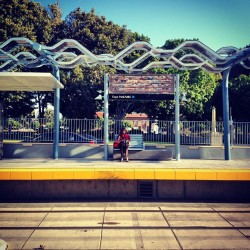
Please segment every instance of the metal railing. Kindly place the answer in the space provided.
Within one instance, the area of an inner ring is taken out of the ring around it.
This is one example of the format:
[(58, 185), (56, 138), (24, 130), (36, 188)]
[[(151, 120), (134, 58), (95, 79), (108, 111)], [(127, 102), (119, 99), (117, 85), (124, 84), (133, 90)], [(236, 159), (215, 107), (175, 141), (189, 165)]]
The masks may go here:
[(250, 145), (250, 122), (234, 122), (231, 126), (231, 144), (240, 145)]
[[(22, 118), (12, 119), (14, 118), (4, 119), (4, 140), (12, 141), (33, 142), (53, 142), (53, 129), (54, 123), (53, 119)], [(64, 119), (60, 121), (60, 131), (59, 138), (60, 142), (75, 142), (98, 143), (103, 143), (103, 122), (98, 119)]]
[[(143, 139), (145, 143), (160, 144), (175, 144), (175, 121), (144, 120), (115, 120), (109, 119), (109, 138), (111, 141), (116, 140), (115, 135), (117, 135), (122, 127), (126, 127), (130, 134), (143, 134)], [(22, 118), (10, 118), (4, 120), (4, 141), (10, 141), (33, 142), (53, 142), (53, 127), (54, 123), (52, 119)], [(103, 143), (104, 133), (104, 124), (103, 120), (97, 119), (62, 119), (60, 122), (60, 142), (67, 142), (98, 143)], [(214, 145), (216, 146), (223, 145), (223, 122), (217, 122), (213, 125), (211, 121), (180, 121), (180, 141), (182, 145)], [(235, 122), (231, 124), (231, 145), (250, 145), (250, 122)]]

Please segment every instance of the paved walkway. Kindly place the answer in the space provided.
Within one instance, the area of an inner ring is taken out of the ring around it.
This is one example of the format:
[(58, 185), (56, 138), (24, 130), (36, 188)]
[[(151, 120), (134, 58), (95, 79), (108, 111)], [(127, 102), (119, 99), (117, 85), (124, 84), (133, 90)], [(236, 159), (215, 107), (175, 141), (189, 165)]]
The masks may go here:
[(250, 249), (250, 204), (195, 203), (151, 203), (141, 202), (127, 203), (107, 202), (103, 203), (99, 202), (82, 203), (0, 203), (0, 238), (6, 241), (11, 249), (41, 249), (40, 245), (45, 246), (45, 250), (54, 249), (62, 249), (66, 250), (79, 249), (148, 249), (156, 250), (173, 249)]
[(174, 160), (168, 161), (139, 161), (121, 162), (115, 161), (93, 160), (85, 160), (81, 158), (72, 159), (71, 157), (67, 159), (61, 159), (57, 160), (49, 159), (4, 159), (0, 161), (0, 169), (5, 168), (63, 168), (113, 168), (118, 168), (122, 167), (131, 168), (165, 168), (196, 169), (194, 168), (203, 169), (215, 169), (213, 168), (222, 169), (250, 169), (250, 160), (233, 160), (229, 161), (221, 160), (211, 160), (185, 159), (178, 161)]

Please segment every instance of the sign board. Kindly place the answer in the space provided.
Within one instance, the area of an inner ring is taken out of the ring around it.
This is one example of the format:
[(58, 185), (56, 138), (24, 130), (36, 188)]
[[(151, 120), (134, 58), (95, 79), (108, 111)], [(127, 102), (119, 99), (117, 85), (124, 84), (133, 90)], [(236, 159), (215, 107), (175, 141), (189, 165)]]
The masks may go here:
[(174, 97), (174, 95), (153, 94), (109, 94), (109, 99), (114, 100), (148, 100), (148, 101), (153, 100), (172, 100)]
[(110, 75), (109, 80), (109, 98), (115, 100), (160, 100), (173, 99), (174, 95), (174, 75), (147, 75), (149, 74), (141, 75), (131, 75), (121, 74), (119, 75)]

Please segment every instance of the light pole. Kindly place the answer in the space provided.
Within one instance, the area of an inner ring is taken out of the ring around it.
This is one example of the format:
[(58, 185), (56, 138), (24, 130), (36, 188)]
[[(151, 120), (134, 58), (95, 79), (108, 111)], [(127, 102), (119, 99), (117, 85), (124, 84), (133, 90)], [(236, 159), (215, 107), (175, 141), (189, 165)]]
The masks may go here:
[[(60, 118), (59, 120), (60, 112), (60, 90), (59, 88), (55, 88), (54, 91), (54, 121), (53, 146), (53, 158), (57, 160), (59, 157), (59, 142)], [(53, 74), (58, 81), (60, 81), (60, 75), (59, 68), (55, 65), (53, 65)]]
[(229, 125), (230, 127), (229, 120), (229, 101), (228, 80), (231, 67), (230, 67), (223, 71), (222, 89), (223, 105), (223, 114), (224, 132), (224, 156), (225, 160), (231, 160), (230, 140), (230, 132)]
[(104, 91), (101, 90), (97, 91), (100, 94), (94, 99), (97, 101), (102, 101), (104, 116), (104, 156), (105, 160), (108, 160), (108, 153), (109, 135), (108, 118), (109, 114), (108, 113), (108, 81), (107, 83), (108, 76), (106, 73), (104, 76)]
[(108, 123), (109, 111), (108, 106), (109, 102), (108, 97), (108, 75), (106, 72), (104, 75), (104, 156), (105, 160), (108, 160), (108, 153), (109, 135), (109, 130)]
[(175, 157), (176, 161), (179, 161), (180, 159), (180, 129), (179, 118), (180, 114), (179, 109), (179, 100), (180, 96), (179, 87), (179, 75), (178, 73), (175, 77)]

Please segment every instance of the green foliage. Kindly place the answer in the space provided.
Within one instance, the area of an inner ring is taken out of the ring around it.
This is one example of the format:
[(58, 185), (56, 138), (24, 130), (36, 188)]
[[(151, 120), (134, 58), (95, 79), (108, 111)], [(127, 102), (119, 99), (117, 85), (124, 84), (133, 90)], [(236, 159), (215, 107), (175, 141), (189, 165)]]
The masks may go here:
[(40, 124), (38, 120), (34, 120), (32, 123), (32, 127), (35, 131), (36, 130), (40, 127)]
[(33, 109), (32, 95), (30, 93), (22, 92), (1, 92), (0, 90), (0, 99), (2, 104), (3, 102), (4, 112), (4, 116), (7, 117), (20, 117), (23, 115), (27, 115), (31, 113)]
[(214, 74), (206, 72), (202, 70), (197, 70), (189, 72), (189, 78), (185, 85), (181, 83), (182, 90), (186, 92), (186, 97), (188, 101), (182, 109), (183, 115), (186, 119), (191, 120), (199, 120), (204, 119), (205, 111), (211, 114), (211, 109), (207, 109), (207, 105), (210, 101), (218, 84), (216, 76)]
[[(188, 101), (181, 106), (180, 111), (181, 119), (194, 120), (200, 120), (206, 118), (207, 114), (211, 112), (209, 104), (211, 99), (218, 84), (219, 76), (201, 70), (187, 71), (180, 71), (174, 68), (168, 69), (156, 69), (152, 70), (153, 73), (158, 74), (180, 74), (180, 92), (185, 92)], [(166, 101), (164, 102), (160, 102), (144, 103), (144, 107), (145, 111), (150, 110), (147, 113), (150, 117), (160, 119), (174, 119), (174, 101)], [(173, 40), (167, 40), (162, 48), (165, 49), (171, 49), (175, 48), (185, 41), (184, 39), (177, 39)], [(180, 51), (176, 56), (177, 58), (183, 55), (189, 51)]]
[(133, 128), (133, 122), (128, 120), (123, 120), (122, 123), (122, 127), (129, 128)]
[[(89, 13), (83, 12), (79, 7), (68, 15), (64, 23), (64, 28), (63, 35), (69, 38), (77, 40), (94, 54), (108, 54), (106, 53), (116, 54), (134, 41), (144, 40), (149, 41), (147, 37), (128, 31), (125, 27), (121, 27), (115, 24), (110, 21), (106, 21), (105, 17), (96, 15), (93, 8)], [(61, 111), (64, 116), (68, 118), (93, 118), (96, 110), (101, 109), (102, 103), (94, 100), (97, 95), (97, 90), (103, 90), (103, 77), (104, 73), (108, 73), (112, 74), (116, 73), (116, 69), (105, 66), (97, 66), (93, 68), (84, 68), (79, 66), (72, 70), (64, 70), (61, 74), (61, 80), (64, 84), (65, 88), (61, 93)], [(119, 102), (113, 103), (110, 106), (111, 114), (115, 112), (122, 113), (122, 118), (126, 113), (123, 112), (123, 108)], [(125, 110), (129, 110), (126, 107)]]
[(10, 118), (10, 119), (7, 120), (7, 125), (9, 129), (18, 129), (22, 128), (22, 124), (15, 120)]
[(47, 44), (51, 39), (52, 33), (52, 22), (53, 20), (46, 9), (39, 3), (27, 0), (1, 0), (0, 3), (0, 42), (4, 42), (11, 37), (26, 37), (34, 41)]
[[(230, 112), (234, 121), (250, 121), (249, 111), (248, 107), (250, 99), (249, 92), (249, 83), (250, 71), (244, 68), (239, 64), (237, 64), (231, 68), (229, 76), (229, 98)], [(216, 89), (213, 96), (212, 101), (210, 105), (216, 107), (217, 120), (222, 120), (223, 114), (222, 91), (222, 84), (220, 84)], [(221, 75), (219, 79), (222, 82)]]
[[(188, 101), (184, 103), (181, 103), (180, 111), (181, 119), (186, 120), (201, 120), (206, 118), (211, 112), (211, 99), (218, 84), (218, 76), (201, 70), (189, 71), (180, 71), (171, 67), (170, 69), (156, 69), (152, 70), (153, 73), (158, 74), (180, 74), (180, 92), (185, 92)], [(151, 119), (170, 120), (174, 120), (174, 106), (175, 104), (173, 100), (156, 102), (158, 101), (143, 102), (142, 108), (138, 107), (137, 111), (147, 113)], [(176, 44), (173, 46), (177, 46)], [(182, 40), (178, 41), (181, 42)]]
[(53, 120), (54, 118), (54, 110), (49, 108), (47, 108), (45, 112), (44, 117), (45, 118), (48, 120)]
[(99, 66), (92, 68), (84, 68), (80, 66), (72, 70), (64, 71), (61, 72), (61, 81), (64, 85), (64, 89), (61, 92), (61, 112), (65, 117), (70, 118), (93, 118), (98, 106), (101, 105), (102, 107), (102, 103), (95, 101), (95, 97), (98, 95), (97, 90), (103, 89), (103, 78), (104, 72), (114, 72), (114, 69), (103, 66)]
[(47, 129), (52, 130), (53, 130), (54, 124), (54, 122), (52, 121), (48, 122), (47, 121), (45, 125)]
[(109, 53), (114, 54), (123, 49), (129, 44), (135, 41), (144, 40), (149, 40), (146, 36), (141, 36), (137, 33), (133, 33), (125, 28), (115, 24), (111, 21), (107, 21), (104, 16), (97, 16), (94, 9), (87, 13), (79, 8), (77, 8), (68, 15), (64, 23), (65, 35), (68, 38), (74, 39), (90, 50), (93, 54)]
[(250, 76), (242, 75), (238, 76), (240, 77), (235, 78), (230, 82), (229, 91), (229, 95), (230, 105), (232, 112), (233, 119), (239, 121), (250, 121), (250, 111), (249, 107), (250, 99)]

